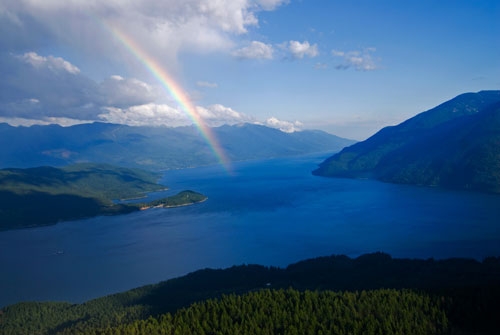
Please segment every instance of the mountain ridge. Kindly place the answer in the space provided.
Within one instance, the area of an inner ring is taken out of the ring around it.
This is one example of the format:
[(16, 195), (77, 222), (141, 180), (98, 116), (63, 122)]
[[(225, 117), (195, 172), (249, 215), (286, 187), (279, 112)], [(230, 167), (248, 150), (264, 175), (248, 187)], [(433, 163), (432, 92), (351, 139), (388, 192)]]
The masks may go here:
[[(81, 124), (68, 127), (56, 125), (21, 127), (14, 127), (4, 123), (0, 125), (0, 168), (20, 167), (25, 168), (45, 165), (61, 166), (83, 162), (104, 163), (120, 166), (153, 170), (161, 170), (217, 164), (217, 158), (199, 130), (192, 126), (171, 128), (163, 127), (139, 127), (106, 123)], [(285, 133), (277, 129), (255, 124), (227, 125), (211, 129), (227, 157), (231, 161), (292, 156), (317, 152), (335, 152), (355, 142), (319, 130), (308, 130), (292, 133)]]
[(434, 186), (500, 193), (500, 176), (498, 172), (500, 167), (500, 91), (481, 91), (477, 93), (465, 93), (434, 108), (419, 114), (395, 126), (384, 128), (368, 139), (346, 148), (324, 161), (312, 174), (329, 177), (372, 178), (388, 182)]

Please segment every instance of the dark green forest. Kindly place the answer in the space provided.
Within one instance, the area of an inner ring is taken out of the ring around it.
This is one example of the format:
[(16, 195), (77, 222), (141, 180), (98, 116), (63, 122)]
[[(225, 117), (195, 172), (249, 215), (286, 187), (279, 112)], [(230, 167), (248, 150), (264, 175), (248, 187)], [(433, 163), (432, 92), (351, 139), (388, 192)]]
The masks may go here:
[(143, 209), (153, 207), (161, 207), (166, 208), (183, 206), (205, 201), (207, 197), (199, 193), (190, 190), (186, 190), (178, 193), (177, 195), (160, 199), (145, 203), (141, 203), (133, 204)]
[[(168, 313), (155, 318), (149, 318), (102, 329), (81, 330), (83, 334), (100, 334), (104, 335), (127, 334), (287, 334), (293, 335), (306, 334), (423, 334), (445, 334), (448, 322), (440, 301), (418, 293), (407, 291), (385, 290), (337, 293), (330, 291), (309, 291), (301, 292), (292, 289), (282, 290), (264, 290), (241, 295), (231, 295), (194, 304), (187, 308), (183, 308), (172, 315)], [(79, 330), (73, 329), (71, 334), (79, 334)]]
[(62, 168), (44, 167), (24, 169), (0, 169), (0, 231), (11, 229), (26, 228), (54, 224), (61, 221), (73, 220), (101, 215), (114, 215), (131, 213), (145, 207), (172, 207), (186, 205), (204, 201), (207, 197), (192, 191), (187, 191), (149, 203), (141, 203), (131, 204), (117, 203), (113, 200), (121, 199), (138, 198), (145, 196), (149, 192), (165, 190), (166, 186), (156, 183), (161, 174), (135, 169), (131, 169), (99, 164), (78, 164)]
[(62, 194), (68, 194), (97, 199), (108, 202), (112, 199), (122, 199), (140, 197), (149, 192), (166, 189), (166, 186), (158, 184), (161, 174), (138, 169), (132, 169), (103, 164), (81, 163), (60, 168), (45, 166), (25, 169), (13, 168), (0, 170), (0, 190), (15, 193), (21, 195), (33, 192), (41, 192), (53, 195)]
[(395, 259), (386, 254), (376, 253), (361, 256), (353, 259), (346, 256), (323, 257), (304, 261), (281, 268), (252, 265), (235, 266), (227, 269), (207, 269), (194, 272), (185, 276), (78, 304), (58, 302), (25, 302), (5, 307), (0, 312), (0, 334), (158, 334), (497, 334), (500, 324), (500, 258), (488, 258), (481, 262), (468, 259), (427, 260)]

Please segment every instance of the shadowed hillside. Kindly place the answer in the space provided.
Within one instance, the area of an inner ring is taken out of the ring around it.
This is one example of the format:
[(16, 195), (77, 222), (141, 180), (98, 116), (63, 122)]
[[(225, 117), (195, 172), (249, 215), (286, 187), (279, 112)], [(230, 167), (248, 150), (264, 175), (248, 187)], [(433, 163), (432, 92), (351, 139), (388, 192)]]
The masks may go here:
[[(496, 334), (499, 325), (497, 302), (500, 297), (500, 261), (495, 257), (480, 262), (467, 259), (429, 260), (393, 259), (388, 254), (377, 253), (364, 255), (354, 259), (344, 256), (330, 256), (302, 261), (283, 269), (256, 265), (235, 266), (224, 270), (204, 269), (178, 278), (93, 300), (83, 304), (53, 303), (21, 303), (9, 306), (0, 311), (0, 327), (4, 334), (26, 334), (36, 330), (38, 334), (173, 334), (231, 332), (232, 327), (240, 328), (243, 317), (261, 324), (258, 328), (269, 329), (268, 333), (294, 333), (293, 329), (302, 329), (296, 334), (317, 334), (319, 329), (328, 335), (336, 324), (338, 328), (335, 333), (376, 334), (448, 334), (448, 330), (455, 334), (473, 333)], [(261, 333), (259, 329), (248, 326), (254, 331), (240, 330), (245, 334)], [(331, 291), (353, 292), (335, 294)], [(201, 331), (197, 325), (208, 328)]]
[(42, 167), (23, 169), (0, 169), (0, 231), (4, 230), (48, 225), (63, 221), (85, 218), (100, 215), (111, 215), (124, 214), (152, 207), (174, 207), (192, 204), (206, 200), (205, 196), (192, 191), (183, 191), (175, 195), (156, 200), (150, 203), (120, 204), (113, 201), (119, 199), (144, 197), (148, 192), (166, 190), (166, 186), (158, 184), (159, 174), (141, 170), (122, 168), (108, 165), (84, 164), (78, 164), (62, 168)]
[(385, 128), (366, 140), (346, 148), (323, 162), (312, 174), (330, 177), (373, 178), (388, 182), (435, 186), (493, 192), (500, 192), (500, 91), (484, 91), (477, 93), (469, 93), (461, 95), (435, 108), (420, 114), (396, 126)]

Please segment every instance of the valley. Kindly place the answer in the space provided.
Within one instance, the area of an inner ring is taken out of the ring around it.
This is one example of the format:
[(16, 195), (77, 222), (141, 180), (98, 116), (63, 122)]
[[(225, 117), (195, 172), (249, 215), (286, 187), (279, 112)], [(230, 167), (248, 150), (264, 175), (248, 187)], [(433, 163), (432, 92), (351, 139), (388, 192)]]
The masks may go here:
[[(244, 151), (246, 134), (225, 144), (240, 153), (228, 166), (198, 159), (191, 168), (173, 169), (178, 165), (146, 164), (151, 170), (136, 169), (143, 165), (129, 158), (120, 161), (125, 167), (89, 162), (51, 166), (0, 169), (0, 229), (0, 266), (10, 274), (0, 279), (4, 291), (0, 295), (0, 326), (6, 334), (17, 334), (20, 319), (24, 329), (38, 329), (41, 334), (110, 334), (158, 329), (186, 330), (185, 313), (202, 313), (188, 323), (193, 327), (208, 327), (198, 323), (208, 303), (213, 308), (230, 303), (235, 313), (242, 308), (235, 301), (266, 302), (266, 296), (281, 300), (284, 307), (292, 300), (304, 315), (316, 314), (301, 303), (315, 299), (325, 307), (337, 300), (351, 300), (374, 315), (383, 311), (402, 322), (389, 328), (412, 333), (425, 329), (432, 333), (479, 331), (489, 335), (497, 326), (489, 313), (475, 314), (476, 307), (494, 311), (493, 302), (499, 295), (498, 259), (493, 256), (500, 254), (498, 223), (500, 208), (496, 185), (496, 142), (497, 130), (497, 91), (463, 95), (394, 127), (383, 129), (370, 139), (346, 147), (333, 156), (330, 150), (315, 154), (312, 147), (295, 151), (279, 146), (275, 135), (262, 142), (263, 129), (249, 124), (246, 130), (258, 133)], [(340, 333), (354, 327), (362, 333), (374, 327), (385, 333), (390, 332), (385, 319), (373, 320), (364, 314), (346, 319), (338, 318), (336, 323), (349, 322), (347, 328), (334, 328)], [(407, 315), (396, 312), (408, 306), (394, 303), (399, 299), (426, 303)], [(333, 325), (319, 315), (315, 329), (332, 330)], [(280, 331), (280, 319), (265, 320), (268, 330)], [(26, 165), (37, 162), (38, 153), (26, 153)], [(191, 146), (193, 157), (203, 157), (202, 151)], [(224, 325), (224, 329), (240, 329), (234, 321)], [(344, 254), (300, 261), (334, 252)], [(267, 140), (275, 143), (274, 149), (263, 149)], [(416, 317), (428, 323), (410, 325)], [(42, 317), (27, 321), (27, 313)], [(309, 295), (308, 290), (321, 291), (321, 295)], [(58, 150), (42, 153), (46, 159)], [(220, 320), (209, 320), (217, 329)], [(273, 313), (289, 313), (274, 307)], [(307, 332), (301, 323), (293, 326)], [(44, 303), (19, 301), (62, 301)], [(118, 142), (110, 141), (112, 151)], [(317, 178), (321, 176), (350, 178)], [(94, 124), (106, 128), (116, 126)]]
[(0, 232), (0, 266), (9, 276), (0, 276), (0, 307), (22, 301), (65, 301), (79, 303), (98, 297), (173, 278), (204, 268), (225, 268), (241, 264), (257, 264), (282, 267), (303, 259), (336, 254), (356, 257), (362, 254), (382, 251), (396, 258), (441, 259), (457, 257), (479, 260), (500, 254), (498, 222), (500, 215), (499, 197), (493, 194), (385, 183), (374, 180), (316, 177), (309, 172), (330, 154), (326, 153), (283, 159), (260, 160), (235, 163), (232, 175), (219, 165), (166, 171), (158, 183), (169, 187), (169, 191), (150, 194), (137, 202), (149, 202), (193, 188), (209, 199), (195, 205), (167, 209), (153, 208), (124, 215), (101, 216), (64, 222), (49, 226)]
[(500, 327), (500, 1), (246, 0), (156, 0), (71, 1), (0, 0), (0, 335), (482, 335), (498, 335)]

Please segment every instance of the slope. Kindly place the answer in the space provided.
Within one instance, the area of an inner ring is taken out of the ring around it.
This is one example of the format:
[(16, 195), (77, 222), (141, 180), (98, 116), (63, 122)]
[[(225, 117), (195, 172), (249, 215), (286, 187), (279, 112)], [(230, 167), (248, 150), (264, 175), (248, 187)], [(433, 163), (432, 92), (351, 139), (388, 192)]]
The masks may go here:
[(192, 191), (183, 191), (175, 195), (145, 203), (116, 203), (112, 200), (118, 199), (143, 197), (147, 192), (166, 190), (166, 186), (156, 183), (160, 176), (156, 173), (135, 169), (131, 169), (99, 164), (78, 164), (62, 168), (42, 167), (23, 169), (13, 168), (0, 170), (0, 230), (24, 228), (54, 224), (60, 221), (78, 219), (102, 215), (113, 215), (124, 214), (153, 207), (174, 207), (193, 204), (206, 200), (205, 196)]
[[(6, 334), (36, 333), (41, 334), (90, 334), (96, 333), (109, 334), (104, 330), (109, 327), (123, 326), (143, 320), (148, 323), (161, 319), (164, 313), (183, 313), (190, 304), (216, 298), (226, 299), (225, 295), (244, 294), (250, 292), (263, 292), (270, 295), (272, 291), (261, 289), (289, 289), (320, 292), (328, 290), (347, 291), (376, 290), (372, 292), (360, 292), (360, 295), (385, 293), (381, 288), (402, 289), (395, 295), (404, 294), (408, 288), (420, 294), (431, 295), (441, 302), (453, 329), (457, 333), (475, 333), (496, 334), (499, 320), (496, 316), (496, 307), (499, 296), (500, 264), (498, 258), (490, 258), (480, 262), (468, 259), (427, 260), (395, 259), (384, 253), (364, 254), (354, 259), (344, 256), (330, 256), (306, 260), (290, 265), (286, 268), (270, 268), (257, 265), (236, 266), (222, 270), (207, 269), (194, 272), (185, 276), (78, 304), (48, 302), (44, 303), (28, 302), (11, 305), (0, 310), (0, 328)], [(362, 311), (361, 305), (351, 300), (349, 304), (351, 311), (345, 314), (354, 317), (355, 310)], [(267, 304), (267, 313), (281, 313), (279, 307)], [(240, 309), (235, 309), (232, 322), (245, 313)], [(415, 312), (424, 312), (413, 299), (412, 307)], [(385, 298), (374, 305), (387, 302)], [(209, 301), (213, 308), (217, 302)], [(191, 330), (180, 333), (193, 333)], [(312, 304), (318, 308), (324, 306)], [(333, 310), (328, 317), (333, 317)], [(151, 331), (143, 330), (148, 335)], [(370, 313), (361, 315), (368, 317)]]
[(448, 187), (493, 192), (500, 192), (500, 177), (498, 171), (500, 164), (500, 97), (500, 91), (482, 91), (478, 93), (469, 93), (461, 95), (435, 108), (420, 114), (396, 126), (385, 128), (367, 140), (346, 148), (323, 162), (313, 174), (323, 176), (333, 177), (374, 178), (389, 182)]

